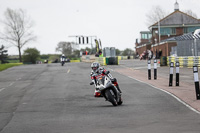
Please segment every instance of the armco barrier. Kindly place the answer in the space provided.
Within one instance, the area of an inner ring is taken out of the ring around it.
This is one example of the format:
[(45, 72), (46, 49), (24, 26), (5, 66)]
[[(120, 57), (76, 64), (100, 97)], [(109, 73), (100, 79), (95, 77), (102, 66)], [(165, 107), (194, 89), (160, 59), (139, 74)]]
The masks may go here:
[(83, 62), (87, 62), (90, 63), (95, 61), (95, 55), (83, 55), (81, 58), (82, 63)]
[[(102, 65), (108, 65), (106, 64), (111, 65), (117, 65), (119, 64), (119, 60), (127, 60), (128, 58), (128, 56), (123, 56), (109, 57), (96, 57), (93, 55), (84, 55), (81, 57), (81, 61), (84, 62), (92, 63), (93, 62), (98, 62)], [(130, 59), (133, 59), (133, 56), (130, 56)]]
[(117, 56), (118, 58), (118, 60), (127, 60), (128, 58), (128, 56)]
[(98, 62), (102, 65), (118, 65), (119, 61), (118, 62), (118, 57), (96, 57), (95, 60), (95, 62)]
[(102, 65), (107, 65), (106, 62), (106, 58), (104, 57), (95, 57), (95, 62), (97, 62), (101, 64)]
[(121, 56), (118, 56), (118, 60), (122, 60)]
[(170, 56), (168, 57), (167, 58), (167, 64), (169, 67), (170, 62), (175, 62), (173, 63), (178, 62), (179, 62), (180, 67), (185, 67), (192, 68), (194, 66), (200, 66), (200, 56), (184, 56), (178, 57)]
[(70, 62), (80, 62), (80, 60), (70, 60)]

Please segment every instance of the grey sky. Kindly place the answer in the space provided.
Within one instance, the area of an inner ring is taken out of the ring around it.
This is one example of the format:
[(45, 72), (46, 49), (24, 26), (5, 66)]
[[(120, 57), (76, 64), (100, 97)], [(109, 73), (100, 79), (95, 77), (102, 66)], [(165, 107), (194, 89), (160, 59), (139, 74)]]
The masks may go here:
[[(135, 39), (140, 37), (139, 34), (140, 31), (148, 30), (148, 26), (146, 24), (146, 15), (153, 7), (158, 5), (166, 11), (170, 13), (174, 11), (174, 6), (175, 0), (0, 0), (0, 19), (2, 19), (6, 8), (17, 9), (21, 8), (27, 11), (28, 14), (35, 23), (34, 32), (38, 37), (37, 41), (33, 43), (29, 44), (23, 48), (30, 47), (36, 47), (42, 54), (55, 53), (55, 49), (58, 42), (63, 41), (75, 41), (75, 38), (70, 38), (67, 36), (74, 35), (82, 35), (87, 36), (96, 35), (99, 39), (100, 37), (103, 47), (114, 47), (118, 48), (122, 50), (126, 48), (130, 48), (134, 49)], [(191, 9), (199, 18), (200, 16), (199, 0), (178, 0), (180, 11)], [(8, 48), (10, 54), (18, 54), (16, 47)], [(0, 31), (3, 27), (0, 23)], [(89, 47), (91, 45), (86, 45)]]

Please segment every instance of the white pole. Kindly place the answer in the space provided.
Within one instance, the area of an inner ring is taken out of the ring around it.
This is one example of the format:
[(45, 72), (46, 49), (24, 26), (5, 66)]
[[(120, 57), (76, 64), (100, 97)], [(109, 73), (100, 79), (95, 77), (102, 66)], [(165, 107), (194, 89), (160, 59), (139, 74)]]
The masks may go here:
[(160, 21), (159, 19), (158, 24), (159, 36), (159, 44), (161, 40), (160, 39)]

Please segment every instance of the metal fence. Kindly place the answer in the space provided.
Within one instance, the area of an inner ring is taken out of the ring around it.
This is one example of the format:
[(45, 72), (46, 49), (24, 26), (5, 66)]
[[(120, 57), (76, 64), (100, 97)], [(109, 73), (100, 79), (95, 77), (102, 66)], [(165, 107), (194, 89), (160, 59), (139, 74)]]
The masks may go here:
[(177, 41), (177, 46), (176, 50), (178, 52), (174, 54), (177, 54), (177, 56), (200, 56), (200, 40), (184, 40), (182, 41)]
[(177, 42), (177, 46), (172, 48), (172, 54), (176, 54), (178, 56), (200, 56), (200, 38), (199, 29), (197, 32), (193, 33), (192, 32), (187, 34), (182, 35), (174, 38)]

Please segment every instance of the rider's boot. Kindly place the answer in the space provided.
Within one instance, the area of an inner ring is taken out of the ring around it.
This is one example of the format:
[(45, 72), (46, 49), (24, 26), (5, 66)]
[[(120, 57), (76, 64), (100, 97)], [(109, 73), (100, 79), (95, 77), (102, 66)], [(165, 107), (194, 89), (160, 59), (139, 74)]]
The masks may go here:
[(118, 83), (116, 86), (119, 92), (122, 93), (121, 88), (120, 90)]
[(102, 97), (101, 93), (100, 92), (100, 91), (95, 89), (94, 96), (95, 97)]

